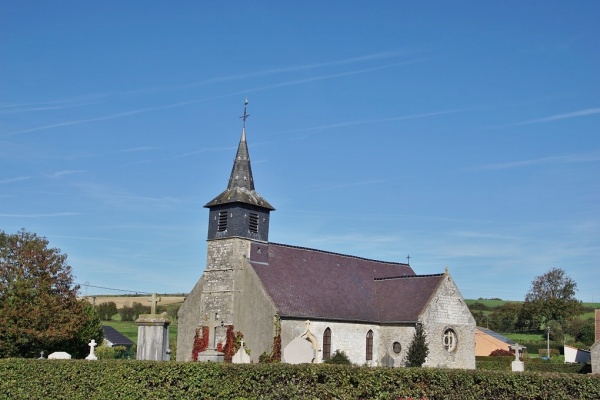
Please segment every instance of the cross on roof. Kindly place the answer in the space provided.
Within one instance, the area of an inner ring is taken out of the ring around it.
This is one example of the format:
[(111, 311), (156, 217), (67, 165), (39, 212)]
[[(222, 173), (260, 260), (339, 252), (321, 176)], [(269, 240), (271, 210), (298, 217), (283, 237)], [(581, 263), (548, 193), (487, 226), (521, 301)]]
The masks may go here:
[(152, 303), (151, 306), (151, 314), (156, 314), (156, 311), (157, 303), (160, 302), (161, 298), (156, 296), (158, 295), (155, 293), (153, 293), (151, 297), (147, 300)]
[(241, 119), (243, 119), (243, 127), (245, 130), (245, 127), (246, 119), (251, 115), (247, 114), (246, 108), (249, 102), (247, 98), (246, 97), (244, 108), (244, 112), (243, 116), (240, 116)]
[(410, 265), (410, 257), (411, 259), (410, 255), (407, 255), (407, 264)]

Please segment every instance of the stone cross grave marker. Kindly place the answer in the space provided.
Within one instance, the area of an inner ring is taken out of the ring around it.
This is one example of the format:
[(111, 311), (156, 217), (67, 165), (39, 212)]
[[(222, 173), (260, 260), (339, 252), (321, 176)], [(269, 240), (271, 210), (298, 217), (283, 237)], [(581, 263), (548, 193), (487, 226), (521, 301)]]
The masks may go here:
[(97, 344), (93, 338), (88, 345), (90, 348), (90, 353), (86, 358), (86, 360), (97, 360), (97, 358), (94, 353), (94, 349), (97, 345)]
[(522, 346), (517, 343), (516, 343), (512, 346), (515, 351), (515, 361), (520, 361), (519, 356), (520, 350), (521, 350), (525, 347), (523, 346)]
[(519, 358), (519, 351), (524, 348), (517, 343), (515, 343), (512, 347), (515, 351), (515, 360), (511, 363), (511, 367), (513, 372), (523, 372), (524, 370), (524, 362), (520, 361)]
[[(212, 343), (211, 349), (216, 349), (216, 344), (217, 324), (218, 314), (216, 313), (211, 313), (209, 319), (208, 323), (209, 331), (209, 343)], [(212, 337), (212, 342), (211, 339), (211, 335)]]
[(161, 301), (161, 298), (156, 296), (158, 295), (156, 293), (152, 293), (152, 297), (147, 300), (152, 303), (151, 306), (151, 314), (156, 314), (156, 311), (157, 303)]

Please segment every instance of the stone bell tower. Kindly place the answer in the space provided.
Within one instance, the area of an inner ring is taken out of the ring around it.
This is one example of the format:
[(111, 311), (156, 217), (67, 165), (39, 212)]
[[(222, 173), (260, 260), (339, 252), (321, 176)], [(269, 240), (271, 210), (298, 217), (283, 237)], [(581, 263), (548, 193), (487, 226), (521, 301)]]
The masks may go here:
[(247, 99), (242, 118), (244, 122), (242, 132), (227, 189), (204, 206), (209, 209), (208, 240), (237, 237), (267, 242), (268, 238), (270, 212), (275, 209), (255, 191), (254, 183), (246, 138), (245, 120), (250, 116), (246, 113)]

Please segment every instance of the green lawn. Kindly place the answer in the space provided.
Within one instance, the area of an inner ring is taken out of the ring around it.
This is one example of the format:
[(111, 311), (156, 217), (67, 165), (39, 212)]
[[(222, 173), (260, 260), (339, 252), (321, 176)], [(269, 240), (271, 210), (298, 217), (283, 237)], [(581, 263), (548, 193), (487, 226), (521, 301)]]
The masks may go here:
[(502, 335), (518, 343), (543, 341), (545, 340), (541, 333), (503, 333)]
[(497, 299), (489, 300), (481, 300), (469, 299), (465, 299), (466, 305), (470, 305), (477, 302), (477, 303), (481, 303), (487, 306), (492, 308), (500, 306), (508, 302), (509, 301)]
[[(135, 322), (125, 322), (113, 320), (111, 321), (102, 321), (103, 325), (111, 326), (128, 338), (137, 344), (137, 326)], [(177, 336), (177, 326), (176, 322), (169, 325), (169, 340), (172, 342), (176, 342)]]

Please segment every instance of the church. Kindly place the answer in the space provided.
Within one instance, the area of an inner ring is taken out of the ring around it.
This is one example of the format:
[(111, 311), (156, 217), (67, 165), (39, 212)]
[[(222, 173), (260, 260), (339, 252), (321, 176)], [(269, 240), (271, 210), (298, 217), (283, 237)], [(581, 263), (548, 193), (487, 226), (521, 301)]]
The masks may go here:
[(213, 349), (224, 343), (228, 326), (243, 334), (244, 345), (252, 362), (258, 362), (261, 355), (275, 355), (278, 361), (290, 363), (320, 363), (330, 358), (337, 350), (343, 351), (355, 365), (403, 367), (417, 325), (422, 324), (430, 350), (424, 366), (431, 367), (475, 369), (475, 321), (448, 270), (437, 274), (417, 275), (409, 264), (369, 259), (321, 250), (269, 242), (269, 219), (274, 207), (255, 190), (246, 137), (246, 109), (244, 109), (242, 132), (227, 188), (205, 205), (209, 212), (207, 243), (207, 262), (204, 272), (185, 300), (178, 315), (177, 361), (191, 361), (195, 339), (205, 326)]

